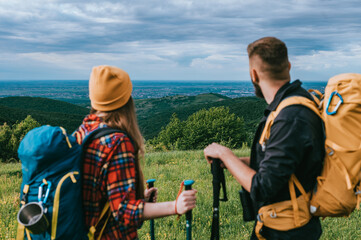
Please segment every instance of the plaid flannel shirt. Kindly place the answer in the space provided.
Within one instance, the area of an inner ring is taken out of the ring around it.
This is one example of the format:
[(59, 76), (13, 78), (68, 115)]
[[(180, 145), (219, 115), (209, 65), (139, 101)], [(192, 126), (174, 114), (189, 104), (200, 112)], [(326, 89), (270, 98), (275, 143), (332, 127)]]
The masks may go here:
[[(98, 220), (106, 202), (109, 201), (112, 214), (106, 226), (101, 239), (130, 239), (138, 239), (137, 230), (142, 224), (144, 204), (144, 200), (136, 199), (135, 180), (136, 172), (135, 167), (134, 148), (128, 136), (122, 133), (113, 133), (94, 140), (86, 147), (83, 169), (83, 203), (85, 218), (85, 223), (88, 228), (95, 225)], [(75, 133), (78, 143), (81, 143), (85, 136), (90, 132), (98, 128), (107, 127), (98, 116), (92, 114), (85, 117), (83, 123)], [(95, 238), (97, 237), (104, 222), (99, 222)]]

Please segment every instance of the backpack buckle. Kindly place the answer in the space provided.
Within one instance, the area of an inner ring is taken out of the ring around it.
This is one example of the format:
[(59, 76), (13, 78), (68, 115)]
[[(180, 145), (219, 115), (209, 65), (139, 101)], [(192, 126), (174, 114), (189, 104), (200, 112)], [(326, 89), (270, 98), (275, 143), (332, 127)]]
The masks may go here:
[(256, 220), (262, 223), (264, 222), (261, 220), (261, 216), (264, 214), (260, 213), (256, 215), (258, 216), (256, 218), (258, 219)]
[(266, 150), (266, 143), (264, 141), (261, 146), (262, 148), (262, 152), (265, 152)]
[(327, 154), (330, 156), (334, 155), (334, 150), (332, 148), (328, 147), (326, 148), (328, 152), (329, 151)]
[(270, 217), (273, 218), (277, 218), (277, 215), (275, 211), (274, 211), (270, 213)]

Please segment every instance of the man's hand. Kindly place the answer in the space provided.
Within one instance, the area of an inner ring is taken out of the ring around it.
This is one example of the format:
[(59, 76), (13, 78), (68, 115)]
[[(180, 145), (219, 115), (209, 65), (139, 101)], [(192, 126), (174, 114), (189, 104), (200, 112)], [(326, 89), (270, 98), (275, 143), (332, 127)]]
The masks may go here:
[(158, 189), (153, 187), (149, 189), (145, 189), (144, 194), (145, 201), (148, 202), (150, 197), (153, 192), (154, 192), (153, 202), (155, 203), (157, 201)]
[(208, 162), (212, 164), (212, 160), (209, 158), (216, 158), (220, 159), (228, 170), (245, 189), (250, 192), (253, 176), (257, 173), (249, 167), (249, 158), (239, 158), (228, 148), (216, 143), (212, 143), (204, 149), (204, 155)]
[(205, 157), (209, 163), (212, 163), (212, 160), (209, 158), (217, 158), (221, 160), (223, 163), (227, 158), (227, 156), (231, 156), (234, 155), (232, 151), (228, 148), (217, 143), (213, 143), (209, 145), (204, 149), (204, 155)]

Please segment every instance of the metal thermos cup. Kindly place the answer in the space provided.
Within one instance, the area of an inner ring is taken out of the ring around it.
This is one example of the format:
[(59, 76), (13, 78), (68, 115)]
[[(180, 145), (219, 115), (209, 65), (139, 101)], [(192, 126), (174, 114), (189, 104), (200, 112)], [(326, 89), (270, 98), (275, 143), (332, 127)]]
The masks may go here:
[(23, 225), (33, 234), (38, 234), (42, 233), (46, 231), (49, 225), (49, 223), (44, 213), (44, 210), (41, 204), (37, 202), (31, 202), (22, 206), (18, 213), (17, 218), (18, 222)]

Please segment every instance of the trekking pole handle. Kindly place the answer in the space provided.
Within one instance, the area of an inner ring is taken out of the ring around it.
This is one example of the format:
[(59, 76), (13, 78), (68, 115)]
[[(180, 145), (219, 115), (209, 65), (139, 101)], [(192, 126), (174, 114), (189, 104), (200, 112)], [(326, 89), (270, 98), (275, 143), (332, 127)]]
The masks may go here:
[(221, 163), (222, 161), (218, 158), (207, 157), (211, 160), (212, 160), (211, 167), (211, 171), (214, 177), (218, 179), (221, 177), (221, 173), (223, 170), (221, 167)]
[[(190, 190), (192, 189), (192, 185), (193, 185), (195, 181), (193, 180), (185, 180), (184, 182), (185, 190)], [(191, 210), (186, 213), (186, 218), (187, 220), (192, 218), (192, 212)]]
[[(148, 179), (146, 182), (149, 189), (153, 187), (154, 187), (154, 181), (155, 183), (156, 179)], [(155, 192), (152, 192), (149, 198), (148, 202), (153, 202), (155, 194)]]
[[(226, 181), (223, 168), (221, 166), (222, 161), (218, 158), (207, 157), (212, 161), (211, 167), (211, 171), (213, 176), (213, 186), (215, 186), (215, 181), (218, 182), (219, 186), (218, 193), (220, 190), (221, 187), (223, 191), (223, 198), (219, 198), (220, 201), (228, 201), (226, 187)], [(219, 195), (219, 193), (216, 194)], [(215, 206), (218, 207), (218, 206), (219, 205)]]
[[(154, 224), (154, 220), (152, 218), (150, 221), (150, 232), (151, 240), (155, 240)], [(152, 188), (153, 186), (154, 188), (154, 182), (157, 180), (153, 179), (149, 179), (146, 181), (148, 189)], [(148, 200), (148, 202), (153, 202), (155, 194), (155, 192), (152, 192)]]
[[(192, 239), (192, 210), (191, 210), (186, 213), (186, 220), (187, 238), (185, 239), (190, 240)], [(195, 181), (193, 180), (185, 180), (184, 182), (185, 190), (191, 190), (193, 185)]]

